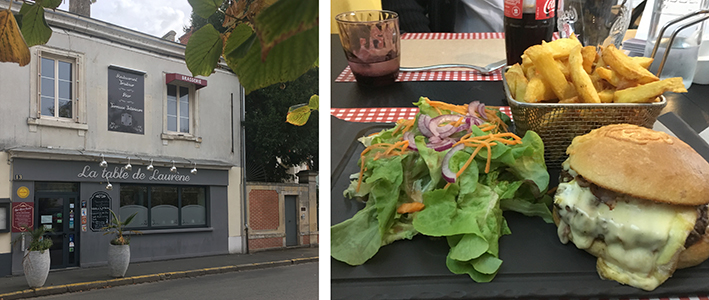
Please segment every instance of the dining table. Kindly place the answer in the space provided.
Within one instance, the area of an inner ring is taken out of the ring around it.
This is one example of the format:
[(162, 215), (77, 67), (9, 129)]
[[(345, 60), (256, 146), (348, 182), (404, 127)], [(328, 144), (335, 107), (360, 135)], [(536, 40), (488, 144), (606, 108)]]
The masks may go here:
[[(332, 299), (709, 299), (709, 261), (693, 267), (676, 271), (673, 276), (655, 290), (647, 291), (598, 278), (595, 257), (569, 243), (562, 245), (557, 235), (556, 226), (537, 217), (527, 217), (515, 212), (505, 212), (504, 216), (512, 234), (501, 237), (499, 255), (503, 263), (494, 279), (487, 283), (476, 283), (467, 275), (455, 275), (447, 269), (445, 259), (449, 249), (445, 239), (418, 235), (410, 240), (397, 241), (382, 247), (376, 255), (362, 265), (352, 266), (331, 258), (330, 286)], [(401, 74), (395, 83), (381, 87), (363, 86), (348, 77), (348, 65), (337, 33), (331, 37), (331, 93), (330, 97), (331, 125), (331, 225), (337, 224), (351, 217), (365, 206), (361, 201), (344, 197), (343, 192), (350, 183), (350, 175), (360, 172), (356, 161), (364, 147), (357, 141), (359, 137), (393, 127), (398, 118), (413, 118), (418, 109), (412, 104), (422, 97), (460, 105), (477, 100), (489, 106), (495, 106), (508, 113), (509, 105), (500, 75), (480, 76)], [(709, 144), (698, 134), (709, 127), (709, 85), (692, 84), (687, 93), (664, 93), (667, 102), (656, 122), (660, 128), (690, 144), (701, 155), (709, 161)], [(415, 37), (421, 39), (446, 39), (487, 38), (434, 33)], [(557, 184), (558, 170), (550, 169), (550, 189)], [(469, 48), (470, 55), (475, 55), (481, 49)], [(494, 39), (504, 38), (500, 33), (488, 37)], [(412, 37), (404, 33), (402, 40)], [(504, 53), (504, 47), (496, 50)], [(402, 53), (408, 50), (402, 46)]]

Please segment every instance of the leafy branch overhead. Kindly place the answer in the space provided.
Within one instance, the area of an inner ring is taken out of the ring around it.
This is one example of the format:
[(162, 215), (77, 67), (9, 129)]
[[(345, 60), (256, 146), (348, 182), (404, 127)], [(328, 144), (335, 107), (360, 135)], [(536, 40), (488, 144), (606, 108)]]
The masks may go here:
[[(206, 19), (215, 14), (223, 14), (226, 31), (220, 32), (211, 25), (206, 25), (193, 33), (186, 47), (185, 58), (187, 66), (194, 76), (208, 76), (213, 72), (221, 57), (238, 76), (247, 93), (276, 83), (293, 81), (316, 64), (318, 56), (318, 0), (188, 0), (196, 14)], [(226, 4), (226, 9), (222, 10), (223, 4)]]
[(52, 30), (48, 25), (44, 16), (45, 9), (56, 9), (62, 2), (62, 0), (39, 0), (35, 1), (24, 1), (17, 16), (11, 12), (12, 2), (9, 9), (0, 10), (0, 62), (13, 62), (18, 63), (21, 67), (27, 65), (30, 61), (30, 56), (29, 47), (36, 45), (46, 44), (49, 40), (52, 34)]

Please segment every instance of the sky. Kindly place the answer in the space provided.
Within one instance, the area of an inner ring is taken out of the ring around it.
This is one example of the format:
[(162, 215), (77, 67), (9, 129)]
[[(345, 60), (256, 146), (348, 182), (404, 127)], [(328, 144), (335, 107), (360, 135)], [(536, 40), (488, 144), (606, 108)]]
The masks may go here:
[[(175, 31), (178, 37), (184, 34), (183, 28), (190, 25), (190, 17), (192, 9), (187, 0), (97, 0), (91, 7), (91, 18), (103, 21), (151, 35), (161, 37), (171, 30)], [(64, 0), (58, 9), (69, 11), (69, 0)]]

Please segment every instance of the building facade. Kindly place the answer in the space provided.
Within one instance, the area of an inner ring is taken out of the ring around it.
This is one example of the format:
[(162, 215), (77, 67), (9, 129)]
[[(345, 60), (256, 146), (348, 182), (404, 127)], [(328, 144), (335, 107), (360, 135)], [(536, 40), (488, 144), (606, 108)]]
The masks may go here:
[[(192, 78), (184, 62), (184, 45), (70, 13), (47, 10), (45, 16), (54, 33), (46, 45), (31, 47), (31, 63), (23, 67), (8, 63), (0, 63), (0, 165), (0, 276), (22, 273), (22, 242), (14, 243), (26, 226), (53, 229), (49, 236), (54, 243), (50, 251), (52, 268), (87, 267), (106, 264), (110, 237), (101, 228), (106, 225), (112, 210), (123, 219), (132, 214), (136, 215), (129, 228), (143, 232), (131, 237), (131, 262), (247, 252), (245, 217), (246, 210), (241, 127), (243, 90), (236, 76), (222, 65), (208, 78)], [(9, 7), (9, 1), (0, 0), (0, 9)], [(21, 6), (15, 3), (13, 11)]]

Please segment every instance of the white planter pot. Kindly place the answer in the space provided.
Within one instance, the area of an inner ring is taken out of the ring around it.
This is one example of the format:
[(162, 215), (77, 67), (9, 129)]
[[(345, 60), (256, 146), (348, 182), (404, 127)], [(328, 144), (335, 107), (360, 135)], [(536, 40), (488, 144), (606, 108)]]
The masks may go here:
[(108, 252), (108, 263), (110, 275), (113, 277), (124, 277), (130, 262), (130, 249), (129, 245), (114, 245), (110, 244)]
[(25, 277), (30, 288), (35, 288), (41, 287), (45, 284), (50, 267), (50, 258), (49, 249), (42, 252), (38, 251), (33, 251), (25, 252), (25, 256), (23, 259), (23, 268)]

